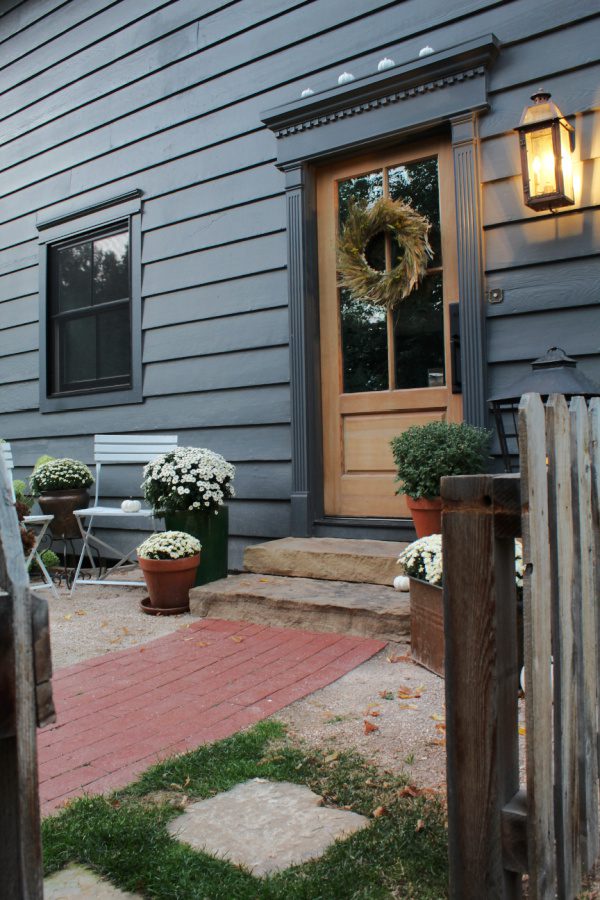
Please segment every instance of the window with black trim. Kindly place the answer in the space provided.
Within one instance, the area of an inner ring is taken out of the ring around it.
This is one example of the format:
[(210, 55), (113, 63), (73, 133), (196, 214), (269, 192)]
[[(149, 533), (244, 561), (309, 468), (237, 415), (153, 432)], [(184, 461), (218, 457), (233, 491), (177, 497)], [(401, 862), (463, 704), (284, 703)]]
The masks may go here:
[(109, 227), (48, 245), (47, 303), (48, 397), (54, 397), (131, 388), (132, 384), (131, 264), (129, 219)]

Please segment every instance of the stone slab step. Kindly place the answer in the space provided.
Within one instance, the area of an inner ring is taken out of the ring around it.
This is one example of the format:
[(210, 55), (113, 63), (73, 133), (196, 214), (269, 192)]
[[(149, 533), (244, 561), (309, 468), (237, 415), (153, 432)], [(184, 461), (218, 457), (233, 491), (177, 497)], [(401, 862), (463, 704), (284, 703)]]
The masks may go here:
[(405, 640), (410, 634), (410, 603), (408, 594), (396, 592), (393, 588), (370, 584), (354, 584), (346, 582), (245, 573), (228, 577), (194, 589), (190, 593), (190, 608), (193, 615), (247, 621), (254, 623), (377, 638), (394, 641)]
[(327, 538), (299, 538), (290, 537), (248, 546), (244, 554), (244, 569), (249, 572), (271, 575), (288, 576), (391, 586), (396, 575), (401, 574), (397, 562), (398, 555), (408, 545), (404, 542)]

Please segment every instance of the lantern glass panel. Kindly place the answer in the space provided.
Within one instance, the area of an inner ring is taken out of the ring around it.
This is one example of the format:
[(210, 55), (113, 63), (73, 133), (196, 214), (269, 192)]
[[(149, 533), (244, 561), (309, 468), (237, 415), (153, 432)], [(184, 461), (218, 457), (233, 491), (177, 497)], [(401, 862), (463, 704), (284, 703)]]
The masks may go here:
[(571, 137), (566, 127), (561, 123), (559, 127), (561, 150), (563, 181), (563, 192), (565, 196), (571, 200), (574, 200), (573, 176), (573, 171), (571, 145)]
[(552, 127), (526, 133), (526, 147), (530, 194), (532, 198), (557, 193), (557, 188), (555, 162), (553, 144)]

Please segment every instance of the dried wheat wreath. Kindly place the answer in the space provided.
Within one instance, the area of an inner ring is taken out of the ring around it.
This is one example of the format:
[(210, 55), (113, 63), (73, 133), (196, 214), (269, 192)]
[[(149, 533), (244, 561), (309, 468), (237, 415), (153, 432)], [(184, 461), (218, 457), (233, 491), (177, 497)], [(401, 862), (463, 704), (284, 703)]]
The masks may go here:
[[(346, 222), (339, 236), (337, 250), (338, 283), (342, 287), (348, 289), (354, 298), (392, 309), (418, 285), (426, 270), (428, 260), (433, 255), (428, 238), (430, 223), (407, 203), (383, 196), (369, 208), (365, 204), (351, 203)], [(389, 233), (400, 249), (400, 258), (396, 266), (388, 271), (380, 271), (371, 267), (366, 258), (366, 250), (371, 240), (380, 232)]]

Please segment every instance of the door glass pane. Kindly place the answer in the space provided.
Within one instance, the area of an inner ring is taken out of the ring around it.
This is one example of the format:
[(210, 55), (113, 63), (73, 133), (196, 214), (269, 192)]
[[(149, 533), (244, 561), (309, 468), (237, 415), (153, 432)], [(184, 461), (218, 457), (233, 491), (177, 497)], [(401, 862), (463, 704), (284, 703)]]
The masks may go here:
[[(388, 169), (389, 194), (392, 199), (410, 200), (414, 208), (428, 219), (431, 224), (429, 239), (434, 255), (431, 266), (441, 266), (441, 256), (438, 170), (437, 158), (433, 157), (429, 159), (413, 162)], [(392, 265), (396, 264), (399, 247), (392, 241)]]
[(348, 212), (349, 204), (351, 200), (358, 203), (365, 202), (370, 206), (383, 195), (383, 172), (381, 170), (347, 179), (338, 182), (338, 211), (340, 228), (344, 223)]
[(340, 290), (341, 332), (343, 352), (343, 373), (344, 393), (388, 390), (387, 317), (385, 309), (363, 301), (352, 299), (348, 291)]
[(55, 305), (52, 310), (61, 312), (91, 306), (91, 243), (87, 242), (72, 247), (58, 248), (52, 251), (53, 280), (58, 310)]
[(396, 364), (396, 385), (398, 389), (409, 388), (436, 387), (445, 384), (444, 348), (443, 295), (443, 282), (441, 273), (427, 277), (394, 311), (394, 329)]
[(104, 312), (98, 316), (98, 326), (99, 378), (116, 378), (120, 376), (127, 382), (130, 371), (130, 329), (129, 306), (127, 305), (120, 308)]
[(110, 301), (124, 299), (129, 297), (129, 236), (127, 231), (94, 241), (93, 250), (93, 295), (95, 304)]
[(84, 317), (67, 320), (62, 325), (61, 355), (63, 372), (63, 387), (67, 389), (74, 383), (96, 379), (96, 322), (93, 314)]
[[(343, 289), (339, 291), (343, 369), (343, 392), (379, 391), (388, 389), (387, 337), (386, 313), (384, 309), (358, 299), (353, 299), (347, 290)], [(383, 195), (383, 171), (373, 172), (338, 182), (338, 202), (339, 224), (341, 229), (347, 217), (350, 201), (372, 204)], [(366, 249), (367, 259), (373, 268), (385, 270), (385, 240), (383, 235), (377, 235)]]

